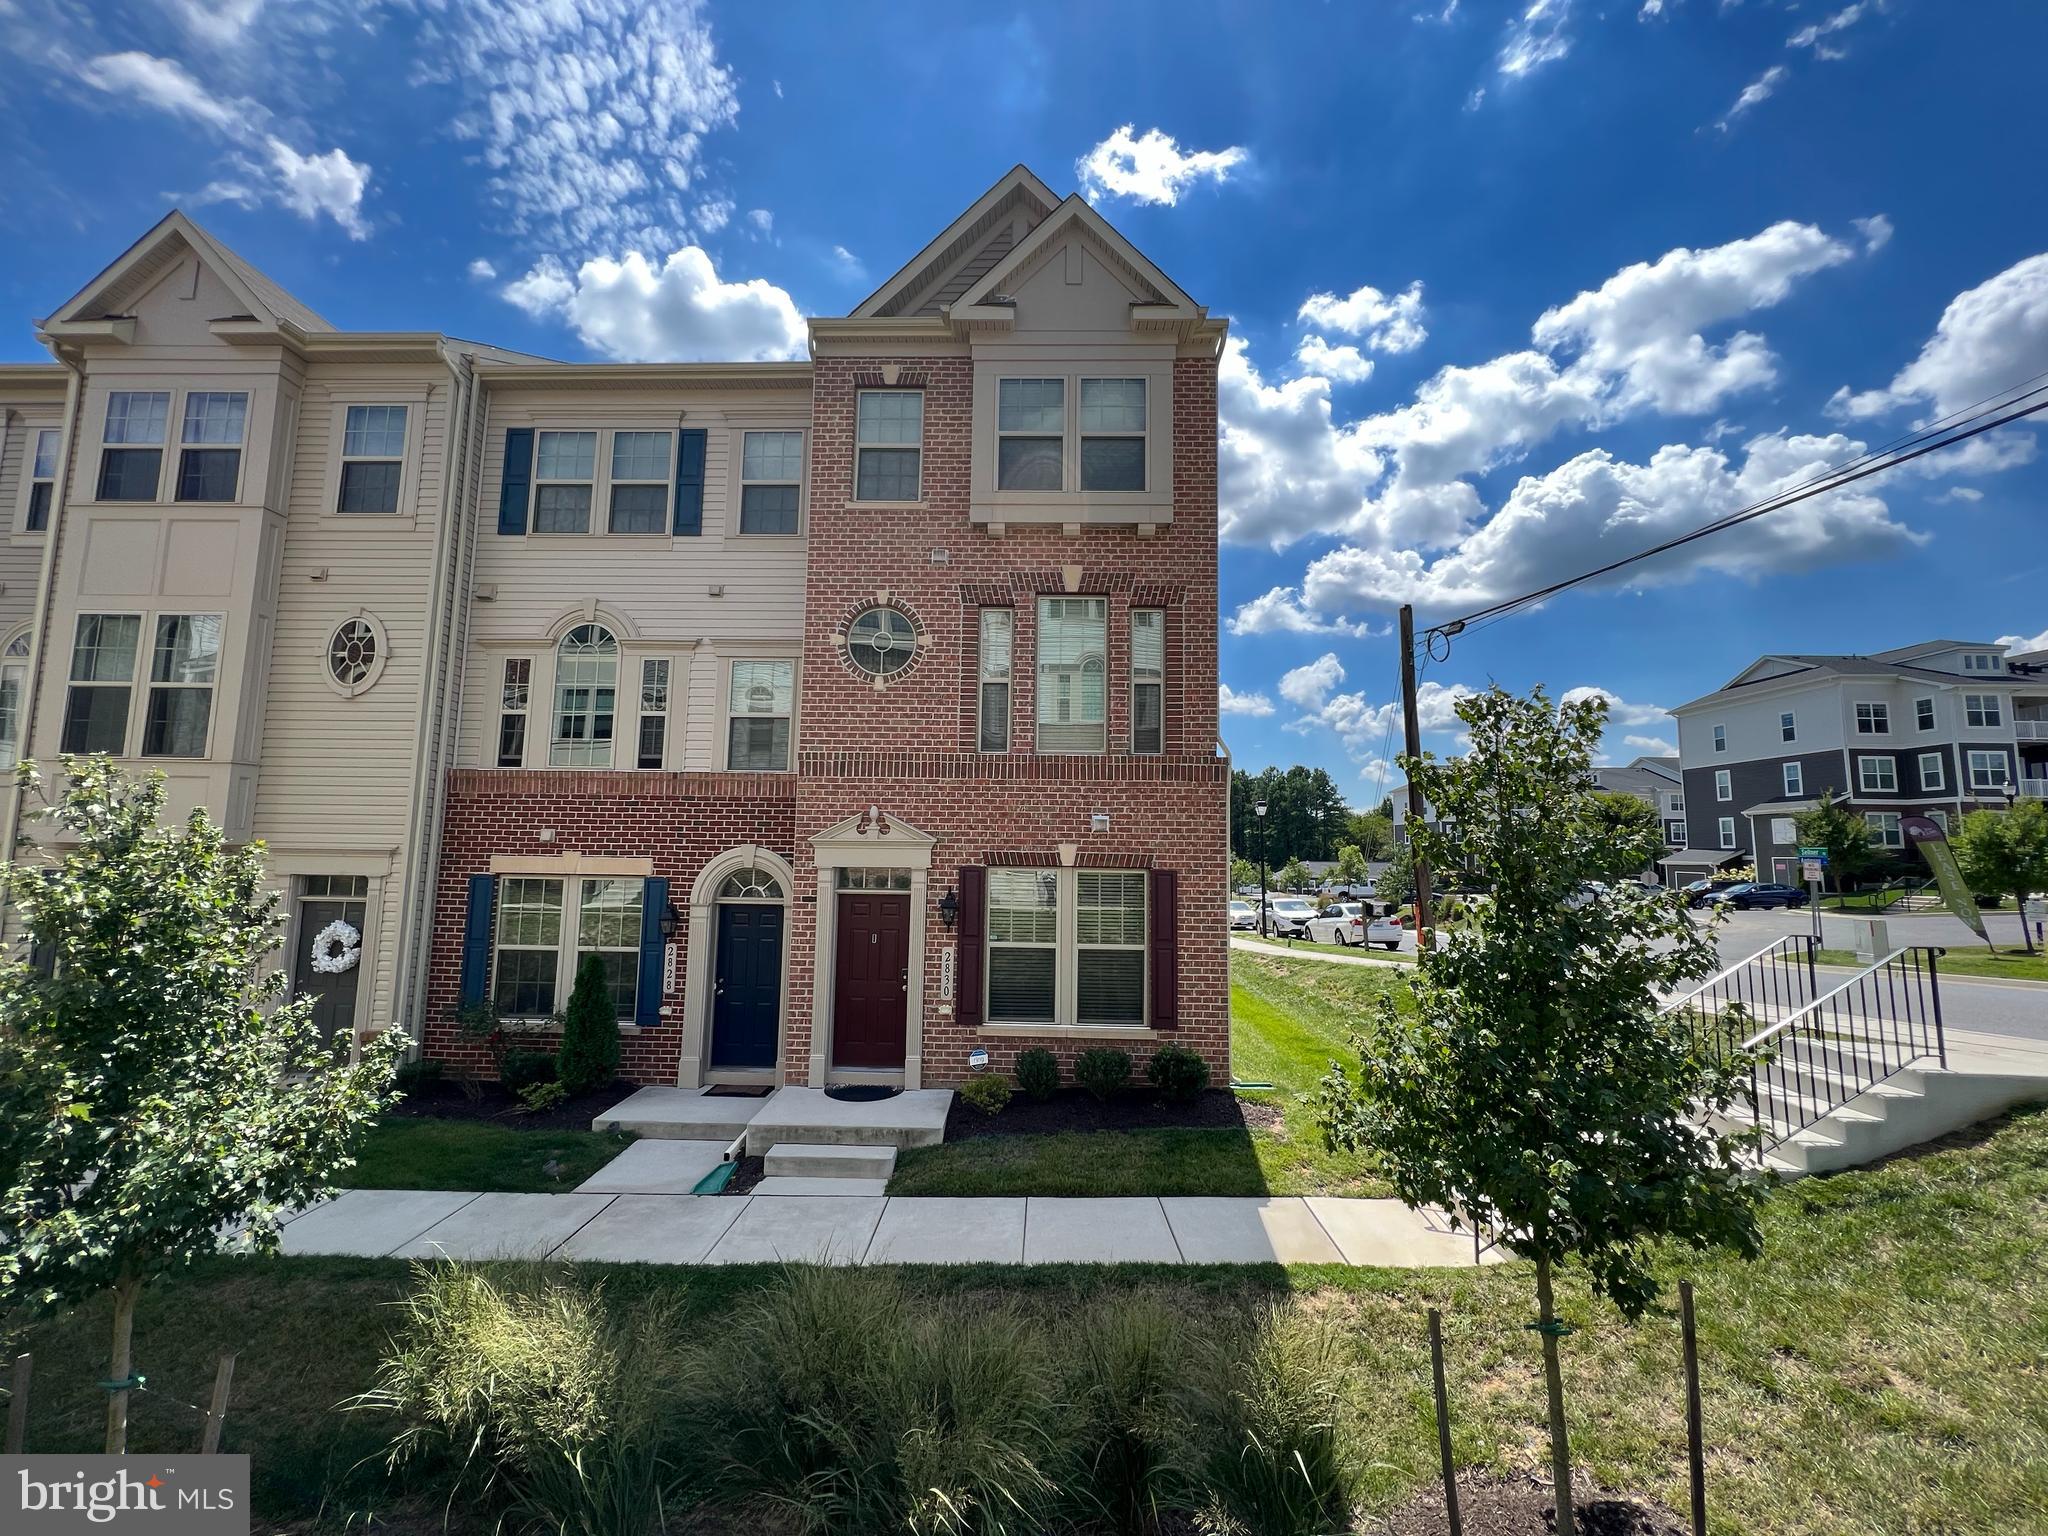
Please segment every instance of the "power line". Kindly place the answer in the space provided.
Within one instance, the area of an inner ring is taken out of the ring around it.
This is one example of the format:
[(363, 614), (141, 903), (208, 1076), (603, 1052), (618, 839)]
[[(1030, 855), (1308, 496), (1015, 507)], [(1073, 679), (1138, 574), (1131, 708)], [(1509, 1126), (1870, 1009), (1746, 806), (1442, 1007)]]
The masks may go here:
[(1446, 640), (1461, 635), (1473, 626), (1496, 621), (1553, 596), (1818, 495), (1825, 494), (2048, 409), (2048, 371), (1927, 426), (1821, 472), (1801, 484), (1649, 548), (1428, 629), (1423, 636), (1425, 648), (1439, 636)]

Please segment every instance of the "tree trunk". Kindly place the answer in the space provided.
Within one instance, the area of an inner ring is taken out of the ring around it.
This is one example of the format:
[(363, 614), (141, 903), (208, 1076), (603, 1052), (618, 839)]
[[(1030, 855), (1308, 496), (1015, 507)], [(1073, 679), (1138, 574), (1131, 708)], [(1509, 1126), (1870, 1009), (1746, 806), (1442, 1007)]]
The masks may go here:
[(1572, 1506), (1572, 1474), (1564, 1407), (1557, 1337), (1552, 1327), (1555, 1321), (1550, 1260), (1540, 1256), (1537, 1260), (1537, 1287), (1551, 1448), (1552, 1469), (1556, 1493), (1556, 1536), (1574, 1536), (1575, 1528)]
[[(132, 1373), (132, 1331), (135, 1310), (142, 1280), (124, 1267), (114, 1289), (112, 1346), (110, 1380), (126, 1381)], [(129, 1392), (125, 1387), (109, 1392), (107, 1412), (105, 1451), (109, 1454), (125, 1454), (126, 1446)]]

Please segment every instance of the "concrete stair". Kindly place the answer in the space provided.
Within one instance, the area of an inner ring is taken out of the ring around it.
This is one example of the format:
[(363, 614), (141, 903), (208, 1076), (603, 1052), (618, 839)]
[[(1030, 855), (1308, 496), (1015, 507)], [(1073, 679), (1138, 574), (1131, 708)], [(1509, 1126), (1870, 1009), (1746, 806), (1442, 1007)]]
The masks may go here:
[(897, 1159), (897, 1147), (846, 1143), (786, 1143), (772, 1147), (765, 1155), (765, 1173), (768, 1179), (789, 1178), (808, 1180), (886, 1180), (892, 1175)]
[(700, 1140), (729, 1143), (748, 1130), (750, 1124), (772, 1099), (714, 1096), (697, 1089), (645, 1087), (591, 1122), (594, 1131), (620, 1130), (645, 1139)]
[(884, 1100), (855, 1102), (833, 1099), (817, 1089), (785, 1087), (766, 1100), (746, 1128), (748, 1154), (764, 1156), (779, 1146), (841, 1146), (901, 1148), (939, 1144), (944, 1138), (945, 1119), (953, 1097), (950, 1089), (909, 1090)]

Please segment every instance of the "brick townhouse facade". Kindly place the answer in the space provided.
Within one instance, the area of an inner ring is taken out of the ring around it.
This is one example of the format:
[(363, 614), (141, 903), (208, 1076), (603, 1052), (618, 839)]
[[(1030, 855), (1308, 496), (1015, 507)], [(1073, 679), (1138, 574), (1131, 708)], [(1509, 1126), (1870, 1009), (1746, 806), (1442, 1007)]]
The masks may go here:
[[(248, 760), (241, 801), (232, 768), (195, 781), (189, 796), (287, 853), (275, 875), (292, 912), (295, 979), (336, 1027), (402, 1023), (430, 1056), (488, 1071), (488, 1054), (458, 1020), (484, 1004), (542, 1043), (586, 958), (599, 955), (622, 1024), (624, 1074), (643, 1083), (945, 1084), (1039, 1044), (1068, 1060), (1090, 1045), (1184, 1043), (1227, 1074), (1227, 766), (1217, 747), (1217, 366), (1226, 330), (1090, 208), (1015, 168), (848, 316), (813, 319), (808, 362), (561, 365), (434, 336), (364, 338), (333, 331), (176, 214), (42, 327), (64, 368), (0, 375), (21, 401), (0, 451), (0, 502), (47, 416), (63, 436), (53, 581), (19, 638), (33, 652), (26, 747), (78, 746), (82, 690), (111, 634), (150, 719), (168, 708), (157, 674), (193, 622), (241, 662), (244, 730), (186, 736), (199, 759)], [(108, 473), (142, 409), (187, 443), (226, 412), (251, 462), (239, 483), (250, 593), (164, 590), (163, 546), (220, 513), (181, 504), (186, 472), (155, 485), (156, 502), (110, 505)], [(357, 979), (345, 986), (295, 963), (336, 915), (358, 935)], [(162, 733), (107, 728), (103, 748), (163, 768)], [(405, 791), (367, 788), (366, 758), (411, 765)], [(93, 545), (112, 536), (135, 547), (112, 584)], [(375, 801), (383, 819), (321, 818), (326, 805)], [(220, 284), (205, 314), (175, 307)]]

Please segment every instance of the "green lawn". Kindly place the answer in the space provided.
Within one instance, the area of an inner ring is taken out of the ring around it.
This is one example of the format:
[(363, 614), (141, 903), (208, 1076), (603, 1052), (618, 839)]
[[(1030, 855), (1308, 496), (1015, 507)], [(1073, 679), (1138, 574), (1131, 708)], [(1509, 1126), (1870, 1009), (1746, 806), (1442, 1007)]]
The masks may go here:
[(470, 1120), (386, 1116), (371, 1130), (354, 1166), (338, 1181), (343, 1187), (528, 1192), (570, 1191), (619, 1153), (633, 1138), (622, 1134), (569, 1130), (528, 1130)]
[(1274, 1089), (1240, 1094), (1248, 1103), (1277, 1105), (1282, 1123), (1248, 1133), (1241, 1129), (1139, 1130), (978, 1138), (903, 1151), (889, 1189), (896, 1195), (1128, 1195), (1389, 1194), (1369, 1158), (1326, 1151), (1303, 1097), (1324, 1074), (1331, 1059), (1348, 1057), (1346, 1028), (1367, 1022), (1372, 1000), (1384, 993), (1406, 999), (1406, 976), (1390, 967), (1341, 967), (1310, 959), (1269, 958), (1237, 950), (1232, 953), (1234, 1075), (1241, 1081), (1271, 1082)]
[(1302, 939), (1259, 939), (1255, 934), (1241, 935), (1247, 942), (1267, 944), (1277, 953), (1300, 951), (1362, 955), (1395, 963), (1412, 964), (1415, 958), (1413, 954), (1405, 951), (1389, 951), (1376, 946), (1363, 947), (1313, 942)]
[[(1662, 1265), (1667, 1281), (1689, 1276), (1698, 1290), (1710, 1511), (1717, 1536), (1867, 1536), (1880, 1531), (2002, 1536), (2041, 1531), (2048, 1500), (2048, 1205), (2048, 1112), (2034, 1112), (1968, 1141), (1775, 1191), (1766, 1207), (1764, 1256), (1757, 1262), (1674, 1253)], [(239, 1351), (224, 1450), (252, 1454), (258, 1527), (343, 1532), (399, 1513), (417, 1530), (440, 1529), (444, 1497), (429, 1475), (393, 1489), (375, 1456), (390, 1426), (336, 1407), (368, 1386), (408, 1272), (395, 1260), (219, 1260), (145, 1289), (136, 1328), (137, 1363), (151, 1383), (134, 1401), (133, 1451), (190, 1451), (218, 1354)], [(1345, 1330), (1351, 1431), (1369, 1471), (1364, 1522), (1428, 1484), (1435, 1467), (1424, 1311), (1444, 1310), (1456, 1459), (1464, 1466), (1519, 1472), (1543, 1467), (1540, 1366), (1528, 1267), (1515, 1262), (1481, 1270), (1397, 1271), (1181, 1267), (926, 1268), (902, 1272), (914, 1295), (1013, 1306), (1062, 1327), (1082, 1310), (1129, 1291), (1151, 1291), (1203, 1329), (1261, 1305), (1307, 1306)], [(1579, 1330), (1562, 1347), (1575, 1451), (1596, 1478), (1684, 1509), (1685, 1438), (1674, 1296), (1633, 1328), (1565, 1271), (1559, 1308)], [(53, 1318), (0, 1318), (0, 1351), (35, 1353), (28, 1449), (53, 1453), (95, 1449), (103, 1416), (107, 1307), (101, 1301)], [(623, 1306), (657, 1297), (676, 1306), (684, 1335), (712, 1339), (737, 1298), (775, 1279), (773, 1268), (689, 1269), (583, 1266)], [(486, 1513), (463, 1501), (450, 1511), (449, 1530), (468, 1536), (488, 1529)]]
[[(2017, 980), (2048, 981), (2048, 956), (2001, 948), (1996, 951), (1974, 947), (1952, 948), (1938, 959), (1938, 973), (1943, 974)], [(1817, 963), (1861, 969), (1862, 964), (1852, 951), (1822, 949), (1816, 952)]]

